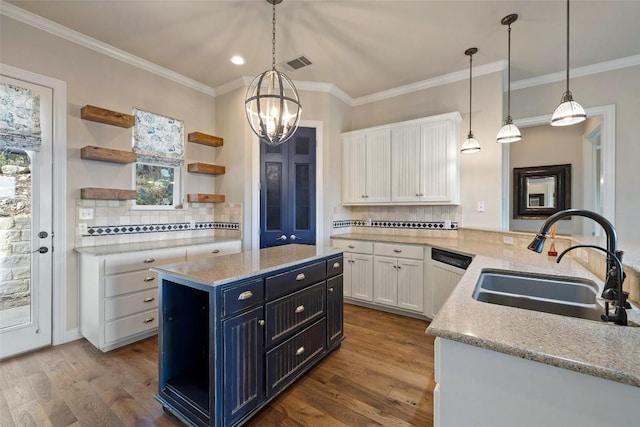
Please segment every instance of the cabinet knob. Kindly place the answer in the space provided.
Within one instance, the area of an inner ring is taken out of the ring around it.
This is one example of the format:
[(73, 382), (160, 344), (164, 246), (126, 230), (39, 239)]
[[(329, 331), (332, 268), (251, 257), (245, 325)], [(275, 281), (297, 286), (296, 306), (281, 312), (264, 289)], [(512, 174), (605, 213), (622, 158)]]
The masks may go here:
[(351, 249), (355, 249), (355, 245), (350, 245), (352, 244), (348, 245), (348, 248)]
[(212, 254), (216, 254), (221, 252), (220, 251), (219, 249), (215, 249), (211, 251)]
[(152, 263), (156, 261), (154, 258), (148, 258), (143, 261), (145, 263)]
[(332, 287), (327, 290), (330, 292), (334, 292), (334, 288)]
[(296, 350), (296, 354), (297, 356), (301, 355), (305, 352), (305, 348), (303, 346), (301, 347)]
[(415, 196), (418, 197), (421, 195), (418, 193), (416, 193)]
[(399, 249), (394, 249), (394, 251), (393, 249), (394, 253), (400, 253), (403, 251)]
[(144, 323), (146, 324), (154, 321), (155, 319), (154, 317), (151, 317), (144, 319), (143, 322)]
[(301, 273), (297, 275), (295, 280), (297, 281), (301, 281), (305, 279), (306, 277), (304, 273)]
[(259, 320), (258, 321), (258, 325), (263, 326), (265, 325), (265, 320), (261, 320), (263, 319)]
[(143, 301), (144, 303), (148, 303), (154, 301), (155, 299), (155, 297), (147, 297), (149, 298), (145, 298)]
[(238, 300), (241, 300), (239, 301), (250, 299), (253, 295), (254, 294), (250, 291), (244, 291), (238, 296)]
[(143, 279), (144, 282), (150, 282), (155, 280), (155, 277), (151, 276), (148, 276)]
[(340, 264), (339, 262), (335, 262), (333, 265), (334, 270), (335, 269), (339, 269), (340, 268)]
[(301, 306), (296, 307), (295, 312), (297, 314), (302, 313), (305, 309), (304, 305), (299, 305)]

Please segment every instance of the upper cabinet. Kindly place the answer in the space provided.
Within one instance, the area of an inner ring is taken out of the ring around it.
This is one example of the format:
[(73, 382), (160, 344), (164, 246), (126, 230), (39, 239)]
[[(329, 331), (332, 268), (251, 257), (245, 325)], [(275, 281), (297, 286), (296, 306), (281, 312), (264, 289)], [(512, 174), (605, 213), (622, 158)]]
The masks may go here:
[(374, 204), (380, 205), (391, 204), (435, 204), (450, 205), (459, 203), (459, 174), (458, 145), (461, 116), (456, 112), (351, 132), (343, 134), (343, 205)]
[(389, 202), (391, 193), (391, 166), (389, 162), (391, 150), (391, 133), (388, 127), (344, 133), (343, 136), (343, 204), (377, 204)]

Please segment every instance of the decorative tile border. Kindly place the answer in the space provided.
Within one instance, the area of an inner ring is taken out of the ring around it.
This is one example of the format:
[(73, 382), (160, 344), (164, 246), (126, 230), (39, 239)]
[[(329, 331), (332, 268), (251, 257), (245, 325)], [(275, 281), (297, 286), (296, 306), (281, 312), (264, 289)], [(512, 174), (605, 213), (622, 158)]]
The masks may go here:
[(450, 228), (445, 228), (445, 223), (443, 222), (404, 221), (384, 220), (374, 220), (370, 221), (360, 220), (341, 220), (333, 222), (333, 228), (360, 227), (388, 228), (407, 229), (426, 229), (456, 230), (458, 227), (458, 222), (451, 222)]
[(122, 225), (100, 226), (89, 226), (86, 233), (82, 234), (82, 237), (123, 235), (179, 231), (185, 231), (211, 229), (236, 230), (240, 230), (240, 224), (228, 222), (196, 222), (195, 228), (191, 228), (189, 223), (175, 223), (153, 224), (134, 224)]

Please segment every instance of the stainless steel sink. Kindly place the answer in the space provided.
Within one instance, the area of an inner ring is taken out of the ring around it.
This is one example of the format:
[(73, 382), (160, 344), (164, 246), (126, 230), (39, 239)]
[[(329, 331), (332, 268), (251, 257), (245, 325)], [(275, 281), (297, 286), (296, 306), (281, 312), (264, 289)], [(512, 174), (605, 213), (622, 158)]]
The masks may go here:
[(575, 317), (592, 320), (600, 320), (600, 316), (603, 312), (596, 302), (598, 288), (596, 284), (588, 280), (547, 275), (543, 275), (497, 270), (483, 270), (475, 287), (473, 298), (479, 301), (531, 310)]

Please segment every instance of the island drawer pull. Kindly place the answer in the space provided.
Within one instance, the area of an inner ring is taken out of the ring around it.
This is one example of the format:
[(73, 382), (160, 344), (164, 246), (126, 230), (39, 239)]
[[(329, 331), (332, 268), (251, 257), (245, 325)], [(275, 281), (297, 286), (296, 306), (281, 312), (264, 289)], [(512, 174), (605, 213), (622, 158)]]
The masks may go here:
[(150, 282), (155, 280), (155, 277), (151, 276), (148, 276), (143, 279), (144, 282)]
[(339, 262), (335, 262), (333, 265), (334, 270), (335, 269), (339, 269), (340, 268), (340, 264)]
[(219, 249), (215, 249), (211, 251), (212, 254), (216, 254), (221, 252), (220, 251)]
[(330, 292), (334, 292), (334, 288), (332, 287), (327, 290)]
[(155, 319), (154, 317), (151, 317), (144, 319), (143, 322), (144, 323), (146, 324), (154, 321)]
[(401, 253), (402, 251), (403, 250), (397, 249), (392, 250), (396, 253)]
[(264, 326), (265, 324), (265, 320), (264, 320), (260, 319), (262, 320), (258, 320), (258, 324), (261, 326)]
[(304, 346), (302, 346), (296, 350), (296, 356), (302, 355), (305, 351), (305, 350)]
[(152, 263), (156, 261), (154, 258), (148, 258), (143, 261), (145, 263)]
[(148, 303), (154, 301), (155, 299), (155, 297), (147, 297), (149, 298), (145, 298), (143, 301), (144, 303)]
[(295, 280), (297, 281), (301, 281), (305, 279), (306, 277), (304, 273), (301, 273), (297, 275)]
[(301, 306), (296, 307), (295, 312), (297, 314), (302, 313), (305, 309), (304, 305), (299, 305)]
[(239, 293), (238, 300), (241, 300), (239, 301), (250, 299), (253, 295), (252, 291), (248, 291), (245, 291), (240, 294)]

